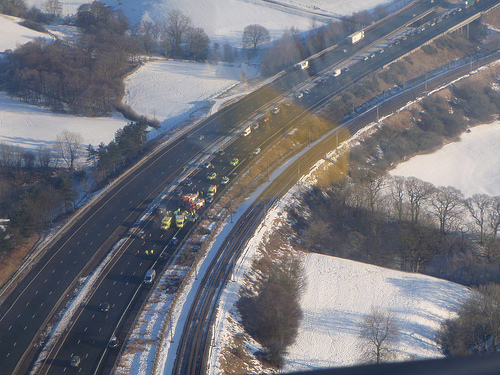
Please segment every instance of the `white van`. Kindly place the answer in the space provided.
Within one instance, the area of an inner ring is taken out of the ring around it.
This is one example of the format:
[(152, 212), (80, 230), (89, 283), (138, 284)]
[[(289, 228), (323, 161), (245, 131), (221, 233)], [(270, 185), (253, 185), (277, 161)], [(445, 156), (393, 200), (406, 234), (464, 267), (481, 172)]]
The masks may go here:
[(153, 269), (149, 269), (146, 273), (144, 279), (144, 283), (146, 284), (150, 284), (153, 282), (156, 275), (156, 271)]
[(242, 133), (243, 136), (248, 136), (251, 132), (251, 128), (250, 126), (246, 128)]

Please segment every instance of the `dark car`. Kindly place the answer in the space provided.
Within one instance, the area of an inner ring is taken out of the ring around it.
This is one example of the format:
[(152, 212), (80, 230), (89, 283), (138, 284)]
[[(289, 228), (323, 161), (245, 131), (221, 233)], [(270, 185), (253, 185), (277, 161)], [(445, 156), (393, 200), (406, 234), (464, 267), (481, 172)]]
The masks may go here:
[(186, 179), (182, 181), (181, 184), (182, 186), (191, 187), (193, 183), (192, 180), (188, 179)]
[(109, 302), (104, 302), (100, 304), (100, 310), (103, 312), (108, 312), (110, 308), (110, 306)]
[(70, 366), (76, 368), (80, 366), (80, 357), (75, 355), (76, 356), (72, 356), (70, 362)]
[(173, 191), (172, 194), (174, 196), (181, 196), (183, 195), (183, 191), (181, 189), (177, 189)]
[(115, 348), (119, 346), (120, 344), (119, 339), (114, 335), (113, 335), (110, 340), (108, 344), (108, 347), (111, 348)]

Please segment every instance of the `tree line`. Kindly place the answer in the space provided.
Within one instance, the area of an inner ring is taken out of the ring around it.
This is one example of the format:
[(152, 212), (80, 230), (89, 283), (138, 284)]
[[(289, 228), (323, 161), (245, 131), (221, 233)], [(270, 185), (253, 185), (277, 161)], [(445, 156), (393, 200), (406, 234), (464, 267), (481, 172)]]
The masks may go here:
[[(89, 116), (109, 115), (112, 110), (119, 107), (124, 94), (123, 77), (136, 65), (136, 56), (141, 53), (161, 53), (168, 57), (189, 59), (200, 61), (208, 59), (210, 41), (204, 30), (193, 26), (190, 19), (177, 10), (171, 11), (165, 22), (160, 25), (142, 21), (135, 34), (129, 36), (130, 24), (121, 11), (117, 11), (97, 1), (79, 6), (74, 19), (69, 18), (64, 22), (78, 27), (83, 31), (76, 41), (57, 40), (52, 42), (40, 39), (25, 44), (12, 51), (6, 51), (5, 57), (0, 63), (0, 74), (4, 81), (3, 86), (10, 95), (32, 104), (45, 106), (54, 111)], [(48, 13), (44, 13), (34, 8), (27, 10), (22, 0), (1, 0), (0, 11), (20, 16), (29, 17), (27, 26), (43, 31), (42, 23), (49, 23)], [(214, 47), (214, 55), (231, 60), (236, 56), (231, 46), (225, 46), (221, 52), (218, 45)], [(50, 0), (44, 5), (47, 11), (59, 14), (60, 4), (57, 0)], [(139, 117), (124, 108), (124, 114), (129, 114), (133, 120)]]
[(451, 356), (493, 353), (500, 351), (500, 285), (493, 283), (489, 283), (475, 288), (475, 295), (461, 306), (458, 313), (458, 317), (449, 319), (442, 323), (441, 327), (436, 336), (437, 341), (446, 356)]
[(167, 57), (187, 59), (198, 61), (206, 60), (209, 56), (210, 46), (210, 40), (204, 29), (193, 25), (192, 20), (179, 10), (173, 10), (168, 13), (166, 21), (156, 22), (143, 20), (138, 26), (137, 33), (146, 54), (161, 54)]
[(500, 198), (479, 194), (466, 199), (457, 189), (450, 187), (437, 187), (415, 178), (395, 177), (391, 179), (380, 177), (372, 173), (360, 173), (349, 181), (341, 181), (324, 188), (316, 187), (303, 195), (303, 201), (307, 210), (292, 209), (291, 213), (296, 223), (294, 227), (308, 250), (407, 271), (424, 273), (468, 285), (483, 284), (499, 277), (500, 255), (500, 242), (497, 237), (500, 220)]
[(147, 135), (148, 122), (145, 117), (141, 117), (138, 122), (132, 122), (117, 131), (113, 140), (106, 145), (102, 143), (96, 148), (89, 144), (86, 149), (87, 155), (87, 161), (94, 173), (94, 177), (96, 181), (101, 182), (130, 165), (140, 157), (145, 150)]
[(87, 157), (85, 161), (90, 168), (86, 170), (78, 169), (81, 165), (80, 160), (84, 155), (82, 147), (83, 137), (77, 133), (65, 131), (58, 135), (52, 148), (43, 145), (34, 150), (26, 150), (22, 147), (0, 142), (0, 172), (2, 176), (0, 180), (0, 218), (10, 218), (10, 240), (0, 237), (0, 252), (10, 250), (22, 239), (47, 229), (62, 215), (70, 213), (74, 210), (78, 197), (84, 196), (103, 184), (109, 178), (137, 160), (145, 150), (145, 144), (148, 125), (145, 117), (136, 122), (131, 122), (116, 132), (114, 140), (107, 145), (102, 144), (95, 148), (89, 144), (86, 149)]

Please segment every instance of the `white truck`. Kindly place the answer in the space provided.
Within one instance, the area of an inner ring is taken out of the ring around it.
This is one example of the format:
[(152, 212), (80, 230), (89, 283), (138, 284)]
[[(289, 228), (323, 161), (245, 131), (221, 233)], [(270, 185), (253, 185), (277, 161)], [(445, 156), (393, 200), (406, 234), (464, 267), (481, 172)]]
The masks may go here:
[(335, 69), (333, 73), (333, 76), (336, 77), (340, 75), (341, 73), (341, 69)]
[(352, 45), (356, 44), (364, 38), (364, 31), (362, 30), (360, 31), (358, 31), (348, 36), (348, 43)]
[(306, 70), (309, 66), (309, 64), (308, 60), (305, 60), (300, 62), (296, 64), (295, 63), (295, 68), (302, 70)]

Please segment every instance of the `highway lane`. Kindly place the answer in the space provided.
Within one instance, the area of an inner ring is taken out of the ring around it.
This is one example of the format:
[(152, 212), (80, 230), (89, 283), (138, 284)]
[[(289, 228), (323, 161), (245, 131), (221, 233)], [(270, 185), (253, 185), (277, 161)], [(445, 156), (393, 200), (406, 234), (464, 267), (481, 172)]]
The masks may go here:
[[(204, 374), (207, 367), (207, 360), (210, 349), (213, 322), (220, 294), (228, 280), (236, 262), (248, 239), (260, 223), (262, 217), (270, 206), (296, 183), (301, 176), (297, 172), (300, 168), (307, 171), (328, 152), (355, 133), (381, 116), (387, 115), (397, 110), (410, 101), (427, 90), (432, 90), (452, 81), (468, 73), (470, 68), (468, 64), (460, 68), (454, 69), (406, 91), (382, 103), (378, 109), (373, 108), (340, 126), (329, 136), (324, 139), (317, 145), (309, 150), (297, 161), (288, 167), (279, 178), (272, 182), (236, 224), (219, 249), (217, 255), (211, 263), (207, 272), (204, 276), (188, 314), (179, 345), (173, 370), (174, 375)], [(499, 52), (480, 60), (478, 64), (482, 66), (497, 60), (500, 56)]]
[[(235, 226), (219, 250), (218, 257), (214, 259), (198, 290), (183, 331), (184, 333), (179, 344), (173, 371), (174, 374), (204, 374), (207, 364), (207, 357), (209, 352), (211, 329), (219, 295), (233, 269), (235, 262), (243, 248), (247, 238), (259, 223), (259, 219), (264, 214), (265, 206), (269, 206), (291, 186), (287, 184), (293, 184), (299, 179), (298, 168), (306, 170), (333, 148), (353, 134), (378, 118), (390, 114), (423, 93), (439, 87), (467, 74), (470, 70), (470, 64), (449, 71), (411, 88), (392, 98), (349, 121), (323, 140), (292, 165), (275, 181), (269, 187)], [(495, 61), (500, 57), (500, 53), (497, 52), (489, 56), (479, 59), (474, 66), (483, 66)]]
[[(149, 164), (137, 174), (126, 176), (122, 182), (113, 188), (103, 199), (92, 206), (82, 216), (78, 224), (62, 235), (22, 281), (4, 301), (0, 307), (0, 351), (6, 354), (0, 360), (0, 364), (9, 373), (13, 372), (17, 362), (24, 354), (25, 349), (35, 349), (33, 338), (44, 324), (52, 317), (53, 306), (65, 301), (67, 295), (71, 294), (76, 286), (73, 280), (86, 275), (92, 270), (109, 249), (126, 231), (151, 200), (159, 194), (160, 190), (175, 178), (183, 168), (173, 164), (166, 166), (160, 156), (164, 156), (171, 152), (186, 156), (198, 153), (199, 149), (195, 144), (190, 147), (185, 143), (180, 147), (178, 141), (151, 160)], [(12, 341), (13, 336), (17, 341)], [(156, 183), (151, 182), (156, 179)]]
[[(58, 242), (31, 271), (31, 275), (18, 285), (16, 289), (4, 302), (0, 308), (0, 326), (4, 334), (0, 333), (0, 350), (6, 354), (6, 360), (0, 360), (0, 364), (11, 370), (17, 359), (21, 358), (25, 349), (36, 343), (31, 341), (43, 324), (51, 317), (52, 305), (57, 305), (58, 301), (63, 301), (67, 294), (73, 290), (73, 280), (80, 275), (88, 274), (116, 240), (122, 236), (141, 211), (159, 191), (180, 173), (181, 159), (188, 160), (192, 154), (200, 151), (202, 146), (184, 139), (189, 147), (180, 142), (168, 148), (171, 158), (166, 158), (161, 167), (151, 160), (152, 166), (146, 166), (147, 172), (163, 181), (141, 180), (142, 175), (136, 179), (131, 175), (112, 192), (123, 196), (114, 195), (108, 200), (93, 207), (83, 216), (84, 224), (62, 235)], [(292, 80), (280, 80), (274, 87), (261, 89), (256, 95), (251, 95), (239, 104), (230, 106), (222, 111), (219, 115), (206, 122), (200, 128), (202, 132), (211, 127), (207, 135), (210, 139), (214, 139), (220, 134), (228, 134), (234, 130), (234, 124), (248, 116), (254, 110), (266, 104), (270, 98), (274, 98), (290, 86)], [(300, 79), (301, 72), (288, 75)], [(179, 168), (171, 167), (173, 158)], [(20, 338), (12, 344), (11, 337)], [(36, 279), (31, 277), (40, 272)]]

